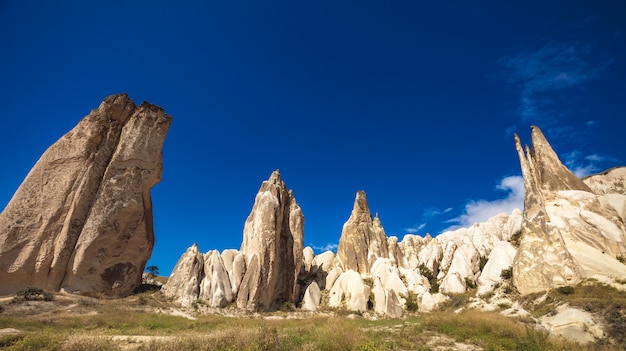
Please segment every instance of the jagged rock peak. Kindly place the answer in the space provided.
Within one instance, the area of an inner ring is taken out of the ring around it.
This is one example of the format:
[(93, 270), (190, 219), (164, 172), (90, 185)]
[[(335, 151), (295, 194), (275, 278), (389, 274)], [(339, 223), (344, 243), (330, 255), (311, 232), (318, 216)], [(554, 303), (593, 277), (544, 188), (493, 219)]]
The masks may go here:
[(345, 270), (354, 270), (359, 273), (364, 274), (369, 274), (371, 266), (378, 257), (389, 258), (388, 251), (387, 238), (379, 218), (373, 221), (369, 207), (365, 191), (357, 191), (352, 212), (350, 217), (343, 227), (341, 236), (338, 247), (337, 255)]
[(0, 216), (0, 282), (0, 293), (10, 293), (26, 286), (35, 286), (51, 290), (65, 289), (70, 291), (97, 292), (112, 296), (127, 295), (140, 283), (144, 266), (151, 254), (154, 241), (150, 188), (161, 180), (162, 146), (172, 119), (160, 108), (146, 102), (138, 107), (125, 93), (106, 97), (98, 108), (82, 119), (75, 127), (47, 149), (30, 172)]
[(304, 216), (294, 197), (292, 192), (287, 190), (285, 183), (280, 179), (280, 174), (277, 169), (261, 186), (250, 214), (245, 223), (241, 251), (245, 255), (247, 268), (240, 287), (237, 298), (237, 307), (252, 310), (274, 310), (285, 302), (295, 303), (299, 293), (297, 283), (297, 278), (303, 266), (303, 236)]
[[(576, 190), (591, 191), (589, 187), (580, 179), (573, 174), (570, 170), (565, 167), (541, 131), (537, 126), (531, 126), (532, 151), (528, 152), (528, 146), (525, 157), (527, 161), (521, 163), (529, 168), (526, 172), (522, 171), (534, 177), (537, 184), (545, 191)], [(521, 147), (519, 137), (515, 134), (516, 146), (519, 154)], [(520, 153), (520, 162), (524, 155)]]

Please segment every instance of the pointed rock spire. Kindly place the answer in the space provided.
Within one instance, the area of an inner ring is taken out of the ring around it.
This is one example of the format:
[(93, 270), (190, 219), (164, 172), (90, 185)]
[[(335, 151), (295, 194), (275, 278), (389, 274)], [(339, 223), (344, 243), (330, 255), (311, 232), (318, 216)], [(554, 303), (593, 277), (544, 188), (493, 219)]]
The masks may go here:
[(525, 192), (524, 203), (524, 220), (522, 226), (522, 236), (519, 249), (513, 263), (513, 282), (517, 289), (523, 294), (547, 290), (558, 286), (575, 284), (581, 280), (583, 275), (581, 267), (569, 252), (561, 234), (557, 228), (547, 225), (550, 219), (545, 206), (546, 201), (553, 199), (559, 190), (577, 190), (590, 191), (589, 187), (585, 184), (563, 165), (539, 128), (532, 125), (532, 152), (528, 146), (523, 151), (519, 137), (515, 134), (515, 145), (519, 157), (524, 183)]
[(364, 191), (357, 191), (353, 209), (350, 217), (343, 227), (341, 237), (339, 242), (337, 256), (342, 263), (344, 270), (352, 269), (362, 274), (369, 274), (371, 266), (378, 257), (388, 258), (387, 238), (379, 218), (373, 220), (370, 212), (366, 195)]
[(271, 174), (269, 179), (263, 182), (257, 195), (251, 212), (245, 223), (241, 251), (246, 259), (246, 271), (239, 289), (237, 300), (238, 307), (250, 310), (276, 310), (283, 302), (290, 302), (295, 304), (298, 293), (297, 278), (302, 268), (303, 257), (303, 230), (304, 218), (292, 192), (288, 191), (285, 184), (281, 179), (280, 174), (278, 169)]

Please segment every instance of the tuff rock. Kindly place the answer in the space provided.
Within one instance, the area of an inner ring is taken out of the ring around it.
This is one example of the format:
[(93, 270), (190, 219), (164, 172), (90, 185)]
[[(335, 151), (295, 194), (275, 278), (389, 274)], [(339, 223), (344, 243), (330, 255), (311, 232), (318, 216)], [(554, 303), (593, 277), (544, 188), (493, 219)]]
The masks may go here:
[(55, 291), (62, 289), (69, 291), (95, 292), (114, 297), (127, 295), (141, 283), (143, 269), (152, 252), (154, 237), (150, 188), (160, 181), (162, 166), (162, 146), (172, 119), (162, 109), (146, 102), (138, 106), (125, 94), (106, 97), (98, 108), (82, 119), (75, 127), (47, 149), (29, 173), (0, 216), (0, 294), (12, 293), (29, 285)]
[[(523, 150), (519, 137), (515, 136), (516, 146), (524, 179), (524, 222), (522, 226), (521, 242), (513, 263), (513, 283), (522, 294), (543, 291), (566, 285), (575, 285), (585, 278), (600, 275), (621, 279), (626, 278), (626, 266), (616, 260), (626, 252), (626, 228), (623, 216), (620, 214), (621, 204), (626, 202), (622, 177), (623, 171), (619, 169), (607, 172), (610, 176), (596, 176), (588, 178), (592, 188), (577, 177), (563, 165), (539, 128), (532, 127), (532, 150), (527, 146)], [(598, 191), (594, 194), (592, 187)]]
[(283, 303), (288, 302), (296, 304), (299, 292), (297, 282), (298, 277), (303, 268), (303, 232), (304, 216), (294, 197), (292, 192), (287, 190), (278, 170), (271, 174), (269, 179), (263, 182), (257, 195), (251, 212), (245, 223), (241, 250), (246, 260), (246, 271), (239, 289), (237, 300), (238, 307), (250, 310), (275, 310)]
[(370, 212), (366, 195), (364, 191), (358, 191), (356, 197), (351, 215), (343, 227), (338, 247), (337, 256), (344, 270), (353, 270), (362, 274), (369, 274), (370, 267), (378, 257), (388, 258), (387, 237), (377, 214), (373, 220)]

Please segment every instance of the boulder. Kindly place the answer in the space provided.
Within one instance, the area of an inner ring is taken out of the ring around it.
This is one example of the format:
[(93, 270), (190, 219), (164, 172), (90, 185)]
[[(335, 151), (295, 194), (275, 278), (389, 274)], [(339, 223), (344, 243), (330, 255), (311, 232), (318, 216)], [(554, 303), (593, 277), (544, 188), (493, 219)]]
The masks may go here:
[(502, 270), (510, 268), (512, 266), (513, 260), (517, 252), (516, 248), (509, 241), (500, 241), (495, 247), (488, 256), (488, 259), (478, 279), (478, 286), (477, 295), (481, 295), (493, 291), (495, 285), (502, 282), (502, 278), (501, 276)]
[(241, 251), (246, 259), (246, 271), (238, 291), (237, 302), (238, 307), (254, 311), (258, 310), (265, 311), (275, 310), (286, 302), (297, 304), (298, 291), (297, 280), (299, 275), (303, 268), (303, 228), (304, 218), (292, 192), (287, 190), (278, 170), (275, 170), (268, 180), (263, 182), (257, 195), (251, 212), (245, 223)]
[(322, 295), (321, 296), (321, 291), (317, 283), (314, 280), (306, 289), (303, 297), (301, 309), (309, 311), (316, 311), (320, 304)]
[(162, 160), (162, 146), (172, 119), (160, 108), (145, 102), (138, 106), (125, 94), (106, 97), (98, 108), (85, 117), (70, 131), (46, 150), (30, 172), (0, 216), (0, 294), (13, 293), (24, 287), (33, 286), (56, 291), (63, 289), (67, 291), (95, 292), (114, 297), (130, 294), (141, 282), (144, 267), (152, 252), (154, 237), (150, 189), (161, 180)]
[(359, 273), (353, 270), (348, 270), (340, 275), (332, 286), (329, 293), (329, 306), (341, 308), (344, 307), (349, 310), (354, 311), (363, 311), (367, 310), (371, 287), (365, 284)]

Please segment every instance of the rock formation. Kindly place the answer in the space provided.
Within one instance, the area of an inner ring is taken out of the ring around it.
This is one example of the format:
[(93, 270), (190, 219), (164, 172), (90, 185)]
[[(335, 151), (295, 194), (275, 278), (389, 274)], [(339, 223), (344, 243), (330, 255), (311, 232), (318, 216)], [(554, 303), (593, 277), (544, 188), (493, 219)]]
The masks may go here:
[(125, 94), (109, 96), (75, 127), (45, 151), (18, 189), (0, 217), (0, 293), (12, 293), (26, 286), (33, 286), (56, 291), (62, 289), (70, 291), (96, 292), (111, 296), (127, 295), (140, 284), (144, 267), (152, 252), (154, 237), (150, 188), (160, 181), (162, 165), (162, 146), (172, 119), (162, 109), (146, 102), (138, 106)]
[(243, 239), (241, 250), (246, 259), (246, 271), (237, 298), (237, 307), (252, 310), (273, 310), (279, 307), (283, 303), (288, 302), (295, 303), (299, 293), (297, 284), (297, 280), (303, 265), (303, 230), (304, 218), (302, 212), (295, 199), (292, 192), (287, 190), (278, 170), (275, 170), (268, 180), (263, 182), (257, 195), (251, 212), (245, 223)]
[[(617, 261), (617, 257), (622, 256), (626, 253), (626, 229), (624, 212), (626, 201), (623, 184), (622, 171), (618, 169), (607, 172), (610, 176), (599, 175), (588, 178), (591, 187), (584, 181), (579, 179), (563, 165), (538, 127), (532, 127), (532, 150), (527, 146), (523, 151), (518, 135), (515, 136), (516, 147), (520, 160), (525, 187), (524, 216), (520, 246), (513, 263), (513, 283), (522, 294), (548, 290), (560, 286), (576, 284), (586, 277), (601, 275), (622, 279), (626, 277), (626, 266)], [(595, 194), (592, 188), (597, 189)]]
[(371, 266), (378, 257), (388, 258), (387, 237), (382, 226), (377, 214), (373, 220), (370, 212), (366, 195), (364, 191), (357, 191), (353, 209), (348, 221), (344, 224), (338, 246), (337, 256), (342, 264), (344, 270), (354, 270), (362, 274), (368, 274)]
[[(224, 250), (220, 256), (217, 251), (210, 251), (202, 256), (195, 245), (182, 256), (162, 290), (164, 294), (176, 298), (183, 306), (190, 306), (198, 299), (202, 299), (209, 307), (223, 307), (236, 299), (239, 308), (255, 311), (266, 311), (278, 309), (285, 302), (296, 304), (300, 296), (298, 278), (305, 267), (304, 256), (309, 257), (309, 269), (313, 263), (312, 249), (303, 249), (303, 230), (304, 218), (292, 192), (288, 191), (278, 171), (274, 171), (268, 180), (263, 182), (257, 195), (251, 212), (245, 223), (241, 251), (233, 250)], [(315, 287), (311, 286), (307, 296), (315, 298)]]

